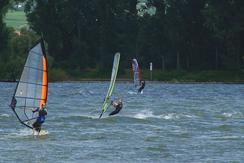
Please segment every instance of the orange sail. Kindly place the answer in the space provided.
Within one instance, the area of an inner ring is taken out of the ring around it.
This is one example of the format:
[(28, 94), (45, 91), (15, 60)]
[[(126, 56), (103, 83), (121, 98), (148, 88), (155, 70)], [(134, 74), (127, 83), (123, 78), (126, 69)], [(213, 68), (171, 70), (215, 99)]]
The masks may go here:
[(46, 58), (44, 55), (42, 59), (43, 61), (43, 67), (42, 82), (42, 89), (41, 98), (42, 100), (40, 102), (40, 106), (41, 108), (42, 104), (46, 104), (47, 96), (48, 87), (48, 83), (47, 64)]

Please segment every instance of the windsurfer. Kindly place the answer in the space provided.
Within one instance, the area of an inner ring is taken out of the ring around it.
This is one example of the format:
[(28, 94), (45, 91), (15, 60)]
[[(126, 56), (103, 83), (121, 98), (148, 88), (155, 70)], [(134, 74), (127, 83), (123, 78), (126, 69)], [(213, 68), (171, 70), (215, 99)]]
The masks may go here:
[(45, 121), (45, 117), (46, 119), (47, 112), (45, 104), (42, 104), (41, 108), (36, 108), (31, 111), (34, 113), (38, 111), (38, 116), (36, 120), (33, 124), (32, 127), (33, 125), (33, 134), (36, 132), (39, 134), (41, 130), (41, 126)]
[(142, 80), (140, 82), (140, 88), (138, 89), (138, 93), (141, 93), (145, 86), (145, 82), (146, 81)]
[(114, 111), (109, 114), (109, 116), (114, 115), (118, 113), (119, 113), (123, 106), (122, 100), (120, 99), (117, 101), (111, 101), (111, 106), (112, 104), (115, 109)]

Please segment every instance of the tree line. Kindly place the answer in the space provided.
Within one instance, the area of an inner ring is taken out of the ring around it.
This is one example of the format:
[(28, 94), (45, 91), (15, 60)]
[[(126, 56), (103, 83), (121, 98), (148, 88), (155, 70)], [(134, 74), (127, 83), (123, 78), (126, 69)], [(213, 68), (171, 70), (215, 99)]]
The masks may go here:
[[(79, 72), (84, 70), (95, 69), (102, 71), (110, 70), (115, 52), (121, 52), (121, 60), (120, 69), (126, 69), (130, 67), (132, 58), (137, 58), (142, 68), (148, 68), (149, 62), (153, 62), (154, 68), (163, 70), (192, 71), (213, 70), (236, 71), (241, 72), (243, 67), (244, 41), (244, 0), (224, 0), (220, 2), (219, 0), (149, 0), (142, 5), (136, 0), (68, 0), (25, 0), (25, 10), (30, 29), (22, 31), (26, 34), (26, 38), (21, 39), (13, 34), (10, 29), (6, 27), (3, 18), (11, 1), (1, 1), (0, 28), (0, 67), (12, 66), (16, 64), (13, 58), (18, 57), (22, 59), (26, 56), (25, 52), (29, 45), (20, 45), (18, 39), (24, 44), (25, 40), (34, 41), (36, 37), (35, 33), (40, 36), (43, 36), (48, 46), (48, 54), (51, 61), (51, 68), (59, 68), (69, 72)], [(156, 9), (154, 13), (149, 12), (152, 7)], [(17, 52), (12, 51), (10, 56), (10, 49), (15, 49)], [(15, 43), (18, 47), (13, 47)], [(0, 73), (0, 77), (5, 75)]]

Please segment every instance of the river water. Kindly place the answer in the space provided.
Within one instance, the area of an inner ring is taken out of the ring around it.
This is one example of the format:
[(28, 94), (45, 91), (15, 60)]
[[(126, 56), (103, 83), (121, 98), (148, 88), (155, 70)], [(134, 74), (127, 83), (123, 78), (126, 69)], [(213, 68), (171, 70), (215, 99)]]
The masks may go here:
[(232, 84), (181, 84), (147, 83), (143, 94), (137, 94), (133, 88), (132, 83), (123, 83), (117, 82), (113, 98), (119, 97), (123, 99), (124, 107), (118, 115), (112, 117), (108, 117), (108, 113), (114, 109), (111, 108), (105, 113), (102, 119), (97, 119), (100, 113), (103, 100), (106, 94), (110, 82), (82, 82), (80, 83), (50, 83), (47, 107), (48, 109), (48, 116), (43, 126), (44, 130), (49, 133), (44, 136), (35, 137), (31, 135), (33, 132), (20, 124), (10, 108), (8, 108), (16, 83), (0, 83), (0, 162), (154, 162), (244, 162), (244, 85)]

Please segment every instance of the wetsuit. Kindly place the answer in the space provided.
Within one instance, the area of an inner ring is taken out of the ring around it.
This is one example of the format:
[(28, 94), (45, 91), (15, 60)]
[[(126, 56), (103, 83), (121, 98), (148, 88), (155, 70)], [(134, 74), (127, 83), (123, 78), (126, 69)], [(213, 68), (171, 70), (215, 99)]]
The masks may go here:
[(38, 111), (38, 116), (36, 120), (33, 124), (33, 128), (37, 131), (40, 132), (42, 123), (44, 123), (46, 117), (45, 116), (47, 115), (47, 111), (44, 109), (40, 109), (38, 108), (33, 111), (34, 112)]
[(140, 94), (143, 89), (144, 89), (145, 85), (145, 81), (143, 82), (141, 82), (141, 86), (138, 90), (138, 91)]
[(119, 102), (112, 105), (115, 107), (115, 110), (109, 114), (109, 116), (114, 115), (118, 113), (119, 113), (123, 106), (122, 102)]

